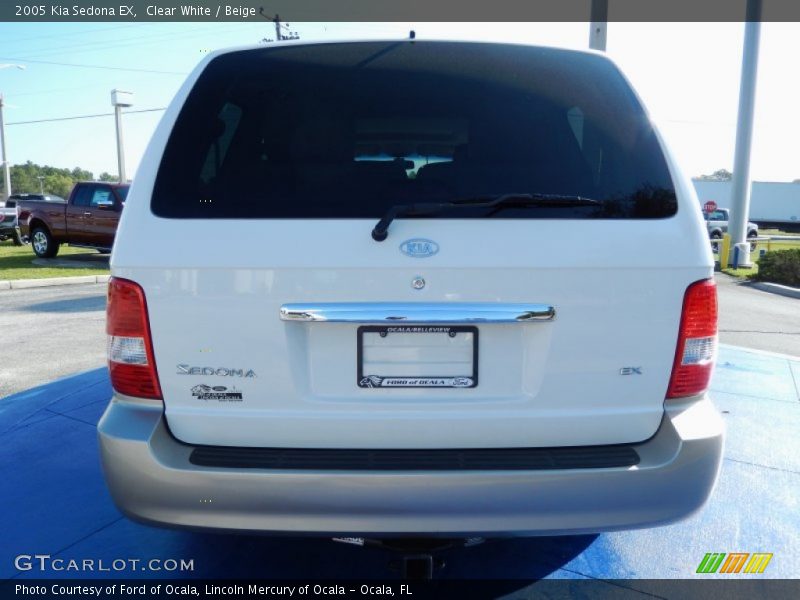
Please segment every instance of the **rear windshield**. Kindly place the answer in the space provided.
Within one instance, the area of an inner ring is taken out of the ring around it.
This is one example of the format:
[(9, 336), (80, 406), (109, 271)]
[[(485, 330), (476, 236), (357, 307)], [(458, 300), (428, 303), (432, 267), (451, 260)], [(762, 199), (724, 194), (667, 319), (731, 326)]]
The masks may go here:
[[(509, 208), (496, 215), (502, 218), (663, 218), (676, 213), (674, 186), (647, 116), (617, 69), (602, 57), (569, 51), (512, 45), (404, 41), (290, 46), (234, 52), (215, 58), (202, 73), (182, 109), (168, 141), (155, 182), (151, 210), (160, 217), (185, 218), (379, 218), (393, 205), (446, 201), (514, 193), (538, 193), (586, 197), (602, 201), (599, 205), (537, 209)], [(443, 213), (446, 218), (488, 217), (484, 209)]]

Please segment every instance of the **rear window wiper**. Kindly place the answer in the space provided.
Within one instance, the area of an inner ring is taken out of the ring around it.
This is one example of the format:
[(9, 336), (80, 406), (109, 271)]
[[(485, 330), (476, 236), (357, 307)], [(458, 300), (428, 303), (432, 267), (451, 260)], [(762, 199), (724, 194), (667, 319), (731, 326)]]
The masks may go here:
[(388, 236), (388, 229), (392, 221), (397, 217), (410, 216), (424, 216), (440, 214), (450, 210), (465, 208), (488, 208), (495, 209), (487, 214), (492, 214), (503, 208), (510, 207), (541, 207), (545, 208), (558, 207), (597, 206), (602, 202), (594, 199), (572, 195), (529, 193), (508, 193), (503, 195), (469, 198), (440, 203), (421, 203), (392, 206), (378, 222), (372, 230), (372, 238), (376, 241), (384, 241)]

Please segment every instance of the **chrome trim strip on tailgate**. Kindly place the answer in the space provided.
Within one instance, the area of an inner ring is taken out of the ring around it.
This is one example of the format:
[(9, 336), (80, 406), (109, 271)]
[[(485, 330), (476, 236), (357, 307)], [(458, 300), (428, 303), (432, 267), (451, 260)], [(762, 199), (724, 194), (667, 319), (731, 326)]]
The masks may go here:
[(283, 321), (376, 323), (381, 324), (397, 322), (412, 323), (520, 323), (550, 321), (555, 318), (555, 307), (544, 304), (459, 303), (370, 303), (320, 303), (308, 304), (300, 303), (284, 304), (280, 310), (280, 317)]

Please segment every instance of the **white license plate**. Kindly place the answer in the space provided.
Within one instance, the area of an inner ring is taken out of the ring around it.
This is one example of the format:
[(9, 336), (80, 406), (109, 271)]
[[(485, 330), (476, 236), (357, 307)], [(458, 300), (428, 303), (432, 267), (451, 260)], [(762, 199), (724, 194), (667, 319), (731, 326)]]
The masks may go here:
[(390, 326), (360, 326), (357, 335), (357, 359), (358, 363), (357, 384), (359, 388), (475, 388), (478, 382), (478, 328), (473, 326), (394, 325)]

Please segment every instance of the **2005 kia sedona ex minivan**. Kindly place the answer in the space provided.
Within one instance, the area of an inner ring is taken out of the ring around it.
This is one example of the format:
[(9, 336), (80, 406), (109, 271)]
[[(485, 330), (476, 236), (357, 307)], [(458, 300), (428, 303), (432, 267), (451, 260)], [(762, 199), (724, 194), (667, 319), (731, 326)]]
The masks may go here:
[(180, 527), (327, 535), (452, 537), (581, 533), (658, 525), (684, 518), (701, 508), (715, 484), (721, 460), (724, 427), (707, 394), (717, 346), (717, 311), (712, 258), (694, 191), (661, 140), (631, 86), (607, 57), (592, 53), (516, 45), (408, 40), (335, 43), (289, 43), (212, 53), (196, 68), (164, 114), (135, 177), (112, 253), (107, 322), (109, 366), (114, 395), (98, 427), (102, 461), (112, 497), (125, 514), (139, 521)]

